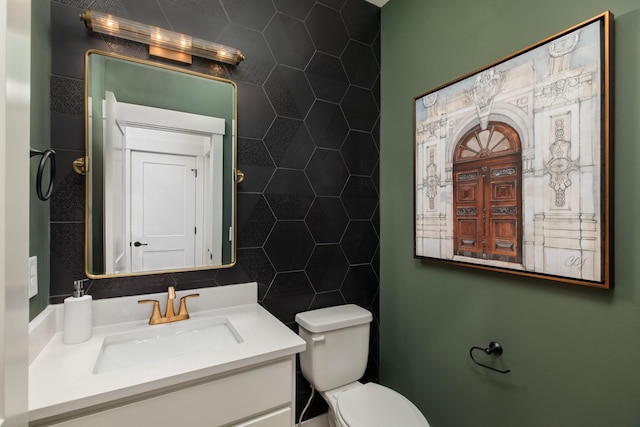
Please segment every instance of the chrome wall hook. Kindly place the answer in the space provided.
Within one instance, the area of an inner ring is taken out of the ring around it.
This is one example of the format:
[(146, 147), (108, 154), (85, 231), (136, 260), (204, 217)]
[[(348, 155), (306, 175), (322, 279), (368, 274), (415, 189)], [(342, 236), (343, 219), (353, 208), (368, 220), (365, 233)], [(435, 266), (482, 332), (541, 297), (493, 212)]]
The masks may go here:
[(474, 350), (478, 350), (482, 351), (488, 355), (501, 356), (503, 352), (503, 347), (497, 342), (492, 341), (487, 348), (483, 348), (475, 346), (470, 348), (469, 354), (472, 361), (476, 364), (483, 367), (496, 372), (504, 374), (511, 372), (510, 370), (500, 370), (484, 364), (475, 360), (473, 354)]

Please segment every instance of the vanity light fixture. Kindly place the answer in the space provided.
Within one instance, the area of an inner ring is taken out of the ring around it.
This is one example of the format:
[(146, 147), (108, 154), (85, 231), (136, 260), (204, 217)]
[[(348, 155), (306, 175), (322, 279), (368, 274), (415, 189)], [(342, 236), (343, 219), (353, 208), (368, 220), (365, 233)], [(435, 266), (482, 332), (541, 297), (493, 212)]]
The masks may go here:
[(87, 9), (80, 17), (87, 29), (97, 32), (149, 45), (149, 55), (164, 58), (189, 64), (192, 62), (191, 57), (193, 55), (230, 64), (237, 65), (244, 59), (244, 55), (237, 49), (157, 27), (144, 24), (127, 19)]

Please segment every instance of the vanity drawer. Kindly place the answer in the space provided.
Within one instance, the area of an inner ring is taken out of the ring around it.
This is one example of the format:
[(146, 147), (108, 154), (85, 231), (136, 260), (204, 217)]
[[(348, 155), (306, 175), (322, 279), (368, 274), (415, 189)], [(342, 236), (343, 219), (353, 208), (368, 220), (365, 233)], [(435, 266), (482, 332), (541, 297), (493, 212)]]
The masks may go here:
[(292, 415), (292, 408), (287, 407), (242, 423), (233, 425), (233, 427), (278, 427), (287, 426), (291, 425)]
[(278, 362), (246, 370), (205, 383), (145, 399), (142, 395), (141, 400), (49, 425), (63, 427), (111, 427), (121, 425), (152, 425), (156, 427), (173, 427), (180, 425), (195, 427), (207, 427), (227, 425), (237, 420), (246, 420), (252, 416), (272, 412), (238, 425), (252, 427), (291, 426), (294, 395), (294, 359), (290, 358)]

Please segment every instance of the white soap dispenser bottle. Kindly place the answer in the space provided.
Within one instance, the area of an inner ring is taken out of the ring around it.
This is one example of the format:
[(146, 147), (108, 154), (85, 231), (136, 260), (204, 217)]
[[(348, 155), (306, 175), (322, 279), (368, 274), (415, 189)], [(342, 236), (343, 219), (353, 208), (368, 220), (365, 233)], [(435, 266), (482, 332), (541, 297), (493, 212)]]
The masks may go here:
[(74, 290), (73, 295), (64, 300), (63, 342), (66, 344), (74, 344), (84, 342), (91, 338), (92, 334), (92, 296), (84, 294), (84, 283), (87, 279), (74, 281)]

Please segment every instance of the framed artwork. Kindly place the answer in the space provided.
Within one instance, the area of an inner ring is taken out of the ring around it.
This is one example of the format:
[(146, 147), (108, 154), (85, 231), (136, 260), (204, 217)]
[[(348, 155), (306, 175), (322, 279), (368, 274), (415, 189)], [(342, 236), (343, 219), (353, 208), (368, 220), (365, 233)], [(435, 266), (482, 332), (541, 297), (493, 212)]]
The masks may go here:
[(610, 12), (604, 12), (496, 62), (413, 98), (414, 138), (414, 257), (470, 267), (608, 289), (612, 287), (611, 238), (611, 40), (613, 17)]

